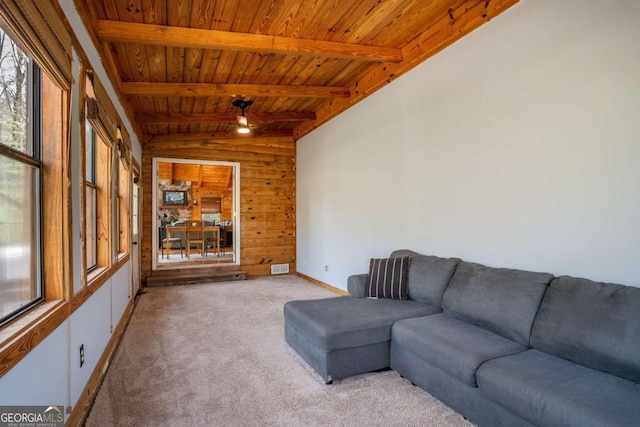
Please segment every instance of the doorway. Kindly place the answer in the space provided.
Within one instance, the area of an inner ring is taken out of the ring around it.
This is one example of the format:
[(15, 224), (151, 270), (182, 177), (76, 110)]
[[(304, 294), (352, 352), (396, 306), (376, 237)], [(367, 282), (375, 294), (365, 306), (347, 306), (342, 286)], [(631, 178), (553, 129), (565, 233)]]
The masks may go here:
[(238, 265), (240, 248), (239, 199), (239, 163), (167, 158), (153, 158), (152, 202), (153, 206), (153, 227), (152, 246), (154, 250), (153, 269), (166, 269), (208, 267), (215, 265)]

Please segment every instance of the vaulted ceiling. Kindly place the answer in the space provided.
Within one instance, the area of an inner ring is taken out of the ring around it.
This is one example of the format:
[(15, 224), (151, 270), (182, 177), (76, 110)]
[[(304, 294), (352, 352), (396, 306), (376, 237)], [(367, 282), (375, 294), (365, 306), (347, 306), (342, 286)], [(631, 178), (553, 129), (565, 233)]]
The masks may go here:
[(194, 0), (74, 0), (100, 49), (111, 79), (135, 125), (140, 140), (144, 143), (167, 141), (238, 138), (236, 115), (241, 111), (231, 104), (236, 99), (252, 100), (253, 104), (245, 111), (249, 121), (255, 127), (249, 137), (292, 136), (297, 139), (358, 102), (514, 4), (517, 0)]

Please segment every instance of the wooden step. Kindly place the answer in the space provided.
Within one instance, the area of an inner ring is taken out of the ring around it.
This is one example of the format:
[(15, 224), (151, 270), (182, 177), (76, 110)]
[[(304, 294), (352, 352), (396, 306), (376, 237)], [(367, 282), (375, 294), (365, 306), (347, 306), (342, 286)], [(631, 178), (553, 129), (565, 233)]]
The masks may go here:
[(170, 270), (157, 270), (153, 272), (152, 276), (148, 277), (145, 285), (151, 287), (162, 286), (185, 285), (192, 284), (231, 281), (242, 280), (246, 280), (246, 273), (238, 269), (236, 265), (222, 268), (201, 268)]

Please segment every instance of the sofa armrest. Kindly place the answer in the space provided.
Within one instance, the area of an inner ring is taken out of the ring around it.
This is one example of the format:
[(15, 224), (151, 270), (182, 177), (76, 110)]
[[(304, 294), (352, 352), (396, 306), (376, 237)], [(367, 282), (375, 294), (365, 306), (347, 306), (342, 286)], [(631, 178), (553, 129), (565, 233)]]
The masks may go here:
[(347, 285), (349, 294), (353, 297), (358, 298), (364, 298), (365, 294), (366, 284), (370, 274), (366, 273), (364, 274), (353, 275), (348, 278)]

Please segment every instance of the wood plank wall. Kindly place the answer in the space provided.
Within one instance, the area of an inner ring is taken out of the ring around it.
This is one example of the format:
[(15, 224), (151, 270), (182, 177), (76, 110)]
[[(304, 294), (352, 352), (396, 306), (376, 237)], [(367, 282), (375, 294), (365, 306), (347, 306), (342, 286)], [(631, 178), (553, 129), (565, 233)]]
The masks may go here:
[(295, 259), (296, 204), (295, 195), (296, 153), (295, 140), (289, 136), (277, 138), (259, 138), (223, 143), (204, 141), (159, 142), (146, 144), (143, 149), (142, 162), (143, 201), (142, 278), (144, 280), (151, 275), (152, 257), (156, 252), (152, 250), (152, 217), (154, 215), (152, 203), (152, 164), (155, 157), (236, 162), (240, 163), (241, 268), (250, 277), (270, 275), (270, 264), (288, 263), (291, 272), (296, 270)]

